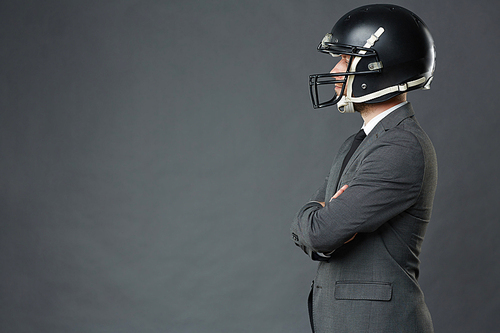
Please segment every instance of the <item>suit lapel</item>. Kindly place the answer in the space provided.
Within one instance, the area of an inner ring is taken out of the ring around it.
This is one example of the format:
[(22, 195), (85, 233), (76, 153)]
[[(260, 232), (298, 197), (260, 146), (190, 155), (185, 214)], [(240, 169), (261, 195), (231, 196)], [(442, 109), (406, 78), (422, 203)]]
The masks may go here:
[(338, 177), (342, 163), (350, 148), (354, 139), (355, 135), (350, 136), (343, 144), (339, 150), (339, 151), (334, 159), (330, 172), (329, 180), (327, 186), (326, 191), (325, 200), (329, 200), (334, 194), (337, 190), (338, 185), (337, 180), (338, 182), (339, 177)]
[[(391, 113), (381, 120), (373, 129), (356, 150), (343, 171), (342, 177), (349, 170), (351, 166), (360, 154), (373, 144), (380, 137), (388, 130), (397, 126), (405, 119), (414, 115), (414, 113), (410, 103), (407, 103)], [(332, 168), (331, 172), (336, 171), (335, 173), (330, 173), (333, 175), (338, 175), (343, 160), (349, 149), (350, 143), (345, 151), (344, 151), (340, 160), (337, 158)], [(354, 135), (347, 140), (351, 143), (354, 139)], [(335, 186), (335, 192), (337, 191), (341, 181)]]

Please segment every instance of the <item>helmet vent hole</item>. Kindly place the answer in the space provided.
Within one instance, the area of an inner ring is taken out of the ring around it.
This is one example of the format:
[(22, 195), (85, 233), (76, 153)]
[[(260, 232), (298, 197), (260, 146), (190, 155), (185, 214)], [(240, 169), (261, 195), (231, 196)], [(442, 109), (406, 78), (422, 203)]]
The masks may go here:
[(413, 18), (417, 26), (420, 26), (420, 20), (416, 15), (412, 15)]

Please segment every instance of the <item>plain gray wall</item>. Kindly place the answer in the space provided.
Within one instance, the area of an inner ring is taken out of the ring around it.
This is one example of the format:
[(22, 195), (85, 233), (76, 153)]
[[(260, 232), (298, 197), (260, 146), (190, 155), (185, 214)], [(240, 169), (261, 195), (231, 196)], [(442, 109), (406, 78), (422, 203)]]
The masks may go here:
[[(307, 75), (330, 70), (335, 61), (315, 51), (317, 44), (341, 15), (366, 1), (286, 0), (154, 1), (150, 0), (78, 1), (10, 1), (0, 2), (0, 327), (0, 332), (309, 332), (306, 299), (316, 266), (289, 239), (289, 225), (295, 213), (322, 182), (342, 141), (361, 127), (360, 115), (342, 115), (333, 108), (314, 111), (309, 100)], [(500, 2), (483, 0), (467, 1), (393, 0), (417, 13), (430, 27), (437, 49), (437, 68), (432, 90), (408, 94), (419, 120), (435, 144), (439, 160), (439, 183), (432, 220), (423, 247), (420, 279), (437, 332), (497, 332), (500, 311), (499, 188), (499, 26)]]

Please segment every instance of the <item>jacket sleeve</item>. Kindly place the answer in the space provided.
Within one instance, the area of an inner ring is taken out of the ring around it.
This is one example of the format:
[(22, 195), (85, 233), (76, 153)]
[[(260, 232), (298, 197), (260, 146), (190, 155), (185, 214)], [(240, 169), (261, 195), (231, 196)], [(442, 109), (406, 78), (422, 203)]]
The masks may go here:
[(302, 208), (294, 219), (292, 223), (291, 230), (291, 237), (295, 244), (303, 250), (312, 260), (319, 261), (326, 261), (331, 257), (323, 254), (316, 252), (308, 245), (307, 245), (302, 241), (303, 237), (298, 235), (303, 235), (303, 233), (300, 229), (301, 227), (299, 223), (302, 217), (301, 211), (302, 212), (309, 210), (312, 212), (322, 208), (322, 205), (315, 201), (310, 201)]
[(361, 232), (373, 232), (386, 222), (415, 204), (421, 190), (425, 164), (422, 149), (417, 139), (413, 134), (400, 130), (395, 130), (394, 133), (384, 135), (359, 158), (363, 159), (356, 164), (356, 170), (347, 170), (346, 173), (352, 174), (347, 182), (349, 186), (339, 197), (327, 203), (324, 209), (319, 203), (309, 202), (300, 209), (292, 225), (292, 238), (297, 244), (317, 253), (329, 253), (340, 247), (355, 234)]
[[(291, 232), (291, 237), (295, 244), (301, 248), (312, 260), (319, 261), (326, 261), (330, 258), (328, 256), (314, 252), (311, 248), (306, 246), (298, 241), (298, 230), (297, 232), (298, 225), (298, 221), (296, 216), (292, 223)], [(326, 189), (328, 182), (328, 176), (327, 176), (322, 186), (315, 192), (306, 206), (309, 206), (322, 208), (322, 205), (318, 202), (325, 202)]]

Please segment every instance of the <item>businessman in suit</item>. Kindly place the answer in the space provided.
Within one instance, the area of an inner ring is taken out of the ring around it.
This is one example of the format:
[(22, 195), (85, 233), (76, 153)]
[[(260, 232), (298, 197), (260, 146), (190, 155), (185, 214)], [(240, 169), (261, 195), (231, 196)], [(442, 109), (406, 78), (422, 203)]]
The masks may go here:
[[(432, 38), (425, 24), (413, 13), (401, 7), (390, 5), (369, 5), (355, 9), (343, 16), (323, 39), (317, 50), (330, 54), (340, 59), (330, 73), (310, 75), (311, 96), (315, 109), (337, 104), (340, 112), (359, 112), (363, 120), (362, 129), (344, 142), (333, 162), (330, 172), (323, 185), (299, 211), (291, 226), (291, 238), (311, 259), (319, 262), (317, 273), (312, 285), (308, 303), (312, 330), (316, 333), (331, 332), (433, 332), (432, 320), (418, 282), (421, 245), (430, 219), (437, 178), (437, 161), (432, 143), (420, 126), (407, 99), (407, 92), (417, 89), (428, 89), (433, 76), (435, 56)], [(320, 96), (321, 89), (333, 86), (335, 92), (332, 98), (322, 102)]]

